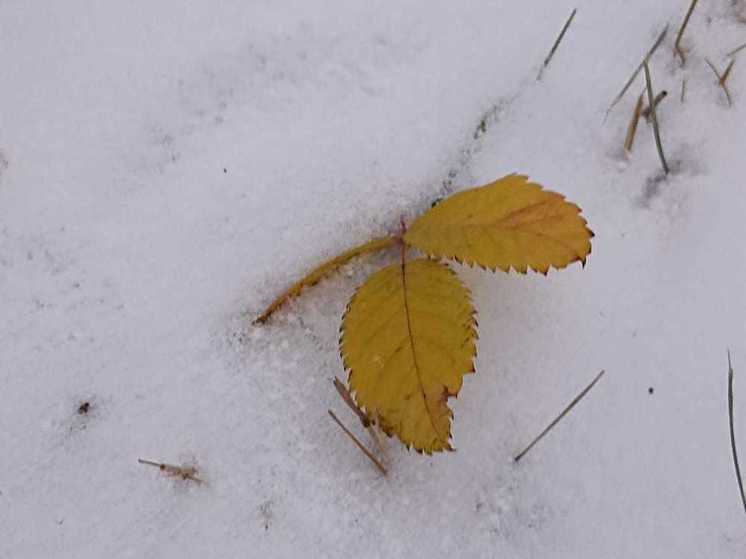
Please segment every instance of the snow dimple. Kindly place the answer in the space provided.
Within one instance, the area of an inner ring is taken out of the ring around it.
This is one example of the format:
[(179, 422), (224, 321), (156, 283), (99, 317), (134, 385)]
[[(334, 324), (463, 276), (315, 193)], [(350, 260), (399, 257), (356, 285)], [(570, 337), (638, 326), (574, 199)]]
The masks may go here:
[(7, 170), (9, 166), (9, 162), (3, 150), (0, 149), (0, 184), (2, 184), (3, 176)]

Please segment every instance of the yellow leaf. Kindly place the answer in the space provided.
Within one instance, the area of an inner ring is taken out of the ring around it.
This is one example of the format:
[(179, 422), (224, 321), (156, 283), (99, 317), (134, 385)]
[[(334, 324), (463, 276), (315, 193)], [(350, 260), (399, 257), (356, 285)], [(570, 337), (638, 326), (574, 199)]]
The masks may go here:
[(525, 274), (528, 268), (546, 274), (550, 267), (562, 268), (576, 261), (584, 262), (591, 249), (590, 239), (594, 236), (581, 216), (579, 207), (565, 200), (562, 195), (542, 189), (540, 185), (528, 182), (528, 176), (509, 175), (487, 185), (460, 192), (441, 202), (415, 221), (403, 237), (405, 242), (430, 256), (452, 259), (471, 265), (476, 264), (493, 270), (497, 268), (507, 272), (511, 268)]
[(369, 417), (377, 419), (382, 429), (389, 435), (395, 434), (406, 445), (427, 453), (452, 449), (449, 441), (452, 412), (447, 405), (447, 399), (458, 394), (464, 374), (474, 372), (473, 359), (476, 353), (476, 322), (469, 294), (454, 272), (444, 265), (431, 260), (422, 259), (406, 262), (389, 266), (372, 275), (359, 289), (350, 302), (342, 323), (341, 352), (345, 367), (349, 372), (349, 385), (359, 406), (364, 409)]

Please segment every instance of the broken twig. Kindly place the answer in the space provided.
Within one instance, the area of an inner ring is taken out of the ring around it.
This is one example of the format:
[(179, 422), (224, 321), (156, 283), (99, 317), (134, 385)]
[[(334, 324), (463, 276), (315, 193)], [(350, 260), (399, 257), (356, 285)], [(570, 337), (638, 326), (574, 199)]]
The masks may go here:
[(602, 369), (600, 372), (582, 392), (576, 396), (568, 406), (543, 430), (527, 447), (514, 458), (514, 461), (517, 462), (537, 443), (582, 399), (593, 387), (606, 372)]
[(643, 62), (645, 74), (646, 84), (648, 97), (648, 101), (650, 109), (650, 118), (652, 122), (656, 145), (660, 160), (665, 174), (669, 174), (669, 168), (665, 158), (660, 137), (659, 128), (652, 85), (648, 63), (647, 61)]
[(744, 511), (746, 512), (746, 497), (744, 490), (739, 464), (735, 439), (734, 428), (733, 395), (733, 381), (734, 373), (731, 362), (730, 352), (728, 349), (728, 398), (729, 420), (731, 444), (736, 475)]
[(545, 59), (542, 67), (537, 77), (537, 81), (541, 79), (544, 70), (547, 67), (564, 36), (575, 16), (578, 8), (574, 8), (569, 17), (565, 23), (560, 33), (552, 47), (548, 55)]
[(663, 41), (667, 33), (669, 27), (667, 24), (651, 48), (645, 56), (643, 60), (636, 69), (626, 83), (609, 107), (606, 112), (607, 116), (614, 107), (622, 98), (643, 68), (643, 66), (652, 56)]
[(686, 60), (685, 54), (680, 44), (685, 30), (688, 24), (690, 18), (698, 1), (699, 0), (692, 0), (688, 10), (677, 34), (674, 47), (674, 57), (677, 53), (680, 57), (682, 62), (682, 66), (685, 66)]

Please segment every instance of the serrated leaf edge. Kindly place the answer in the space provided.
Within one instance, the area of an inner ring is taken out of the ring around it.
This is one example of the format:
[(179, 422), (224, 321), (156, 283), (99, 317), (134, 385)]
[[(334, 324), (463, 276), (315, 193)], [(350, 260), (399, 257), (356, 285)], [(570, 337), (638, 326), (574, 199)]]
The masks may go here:
[[(338, 343), (339, 353), (344, 369), (347, 374), (348, 391), (354, 400), (356, 405), (375, 422), (388, 437), (396, 436), (409, 452), (413, 449), (420, 454), (432, 455), (433, 452), (417, 448), (413, 444), (404, 442), (391, 428), (381, 423), (381, 417), (360, 404), (357, 400), (355, 391), (349, 386), (349, 381), (353, 371), (342, 350), (345, 331), (344, 325), (346, 316), (363, 286), (367, 281), (367, 277), (365, 282), (358, 286), (346, 305), (340, 325)], [(433, 259), (449, 272), (455, 276), (464, 289), (472, 309), (469, 326), (474, 342), (474, 349), (470, 358), (471, 368), (461, 374), (464, 375), (476, 374), (475, 361), (478, 351), (477, 343), (479, 340), (477, 312), (471, 291), (454, 270), (449, 267), (446, 263)], [(452, 424), (455, 419), (455, 415), (452, 409), (448, 407), (450, 419), (446, 451), (455, 451), (450, 442), (452, 438)], [(443, 396), (446, 403), (451, 398), (457, 398), (460, 390), (455, 393), (449, 393), (445, 387)], [(410, 259), (407, 263), (414, 261)]]
[[(563, 266), (548, 265), (545, 270), (528, 265), (526, 270), (519, 269), (512, 265), (508, 266), (504, 269), (497, 266), (492, 267), (481, 264), (475, 260), (471, 261), (457, 257), (455, 254), (440, 254), (420, 249), (417, 245), (411, 243), (406, 240), (406, 235), (402, 235), (402, 242), (407, 246), (415, 249), (426, 257), (440, 262), (444, 260), (453, 261), (461, 265), (472, 268), (477, 267), (483, 270), (495, 273), (498, 268), (503, 272), (508, 273), (512, 270), (525, 276), (529, 270), (545, 276), (553, 269), (559, 271), (579, 261), (584, 269), (587, 260), (592, 252), (592, 244), (590, 240), (594, 238), (595, 234), (588, 226), (588, 222), (582, 213), (582, 208), (573, 202), (567, 201), (566, 196), (560, 193), (550, 190), (546, 190), (541, 184), (530, 181), (529, 175), (511, 173), (495, 181), (463, 191), (487, 187), (496, 182), (509, 177), (524, 179), (527, 185), (537, 186), (544, 193), (556, 195), (564, 202), (575, 209), (578, 217), (581, 221), (585, 230), (588, 234), (588, 240), (590, 245), (587, 255), (580, 257), (576, 252), (576, 257)], [(426, 212), (417, 218), (424, 216)]]

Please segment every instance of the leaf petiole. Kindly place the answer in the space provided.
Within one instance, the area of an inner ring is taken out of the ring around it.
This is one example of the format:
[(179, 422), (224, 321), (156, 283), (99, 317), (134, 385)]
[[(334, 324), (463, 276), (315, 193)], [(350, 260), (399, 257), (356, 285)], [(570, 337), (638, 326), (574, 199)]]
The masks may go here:
[(259, 317), (254, 320), (254, 324), (263, 324), (270, 318), (272, 314), (290, 299), (300, 294), (304, 288), (312, 286), (356, 257), (384, 250), (402, 241), (398, 236), (388, 236), (374, 239), (361, 245), (354, 247), (323, 263), (315, 268), (277, 297), (272, 302)]

